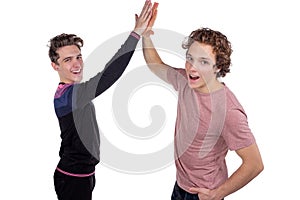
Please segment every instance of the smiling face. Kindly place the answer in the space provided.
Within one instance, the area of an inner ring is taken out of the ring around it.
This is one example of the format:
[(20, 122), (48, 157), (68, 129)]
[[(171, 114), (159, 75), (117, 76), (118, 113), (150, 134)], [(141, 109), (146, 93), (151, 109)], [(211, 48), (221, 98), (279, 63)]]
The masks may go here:
[(186, 57), (186, 62), (185, 67), (188, 79), (188, 83), (190, 87), (199, 91), (203, 93), (209, 93), (214, 91), (224, 86), (218, 81), (216, 74), (218, 69), (215, 66), (215, 61), (216, 59), (211, 46), (195, 41), (191, 45), (187, 52)]
[(61, 82), (68, 83), (77, 83), (81, 81), (82, 80), (83, 70), (83, 62), (81, 52), (79, 48), (75, 45), (67, 45), (69, 46), (64, 46), (60, 48), (56, 51), (58, 53), (59, 57), (57, 61), (57, 63), (52, 62), (52, 67), (58, 72), (60, 79)]

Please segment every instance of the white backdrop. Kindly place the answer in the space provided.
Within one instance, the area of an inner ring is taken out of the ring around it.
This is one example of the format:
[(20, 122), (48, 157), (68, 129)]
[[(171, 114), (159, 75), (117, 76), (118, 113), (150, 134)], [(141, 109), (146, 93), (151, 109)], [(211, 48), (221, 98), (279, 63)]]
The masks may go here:
[[(63, 32), (76, 34), (84, 39), (85, 45), (82, 50), (83, 56), (87, 57), (98, 46), (110, 38), (123, 32), (132, 30), (134, 26), (134, 13), (139, 13), (144, 1), (131, 0), (89, 1), (70, 0), (62, 1), (54, 0), (50, 1), (19, 0), (0, 2), (1, 75), (1, 124), (0, 128), (1, 138), (0, 142), (1, 162), (1, 186), (0, 199), (55, 199), (52, 176), (58, 160), (58, 152), (60, 144), (59, 129), (53, 106), (53, 96), (59, 81), (57, 73), (52, 70), (48, 56), (47, 42), (52, 37)], [(231, 1), (211, 0), (207, 1), (189, 0), (182, 1), (160, 0), (159, 11), (155, 27), (166, 29), (187, 35), (193, 30), (200, 27), (209, 27), (220, 31), (226, 35), (232, 43), (234, 52), (232, 58), (232, 72), (223, 80), (227, 85), (235, 93), (247, 112), (250, 126), (257, 140), (265, 165), (265, 170), (254, 180), (244, 188), (226, 198), (230, 200), (251, 199), (298, 199), (299, 163), (298, 159), (299, 145), (299, 106), (300, 98), (297, 94), (299, 85), (297, 79), (299, 75), (298, 50), (300, 45), (299, 14), (296, 2), (291, 0), (281, 1)], [(122, 173), (99, 163), (96, 170), (97, 183), (94, 192), (94, 199), (124, 199), (136, 200), (169, 199), (175, 179), (174, 164), (152, 173), (136, 174)], [(172, 96), (164, 96), (159, 89), (152, 88), (151, 96), (164, 102), (171, 102), (171, 107), (165, 107), (168, 120), (164, 130), (171, 137), (162, 137), (162, 143), (157, 143), (154, 150), (162, 148), (172, 139), (175, 110), (171, 108), (175, 101)], [(149, 110), (144, 115), (140, 111), (139, 102), (144, 100), (149, 107), (147, 99), (136, 96), (129, 108), (130, 114), (137, 124), (144, 122), (143, 118), (147, 118)], [(117, 140), (112, 142), (126, 151), (140, 152), (153, 151), (151, 143), (144, 146), (149, 149), (138, 149), (140, 140), (135, 140), (137, 149), (125, 149), (127, 145)], [(111, 98), (113, 87), (95, 102), (97, 112), (101, 111), (101, 106)], [(241, 163), (232, 151), (228, 156), (228, 166), (230, 173)], [(132, 58), (132, 62), (143, 62), (141, 52), (137, 52)], [(171, 65), (179, 65), (165, 54), (164, 60)], [(98, 115), (110, 117), (111, 112), (97, 113)], [(134, 68), (131, 62), (124, 75)], [(112, 120), (111, 127), (116, 126)]]

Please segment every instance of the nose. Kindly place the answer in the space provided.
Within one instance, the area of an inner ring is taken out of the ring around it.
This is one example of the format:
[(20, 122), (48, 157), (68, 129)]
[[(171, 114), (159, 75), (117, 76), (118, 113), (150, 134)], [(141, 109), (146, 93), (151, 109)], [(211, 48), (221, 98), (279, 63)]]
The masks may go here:
[(186, 61), (185, 67), (187, 67), (185, 68), (191, 71), (197, 71), (197, 70), (192, 61)]
[(81, 68), (82, 67), (82, 63), (81, 60), (77, 59), (74, 59), (73, 62), (73, 67), (77, 68)]

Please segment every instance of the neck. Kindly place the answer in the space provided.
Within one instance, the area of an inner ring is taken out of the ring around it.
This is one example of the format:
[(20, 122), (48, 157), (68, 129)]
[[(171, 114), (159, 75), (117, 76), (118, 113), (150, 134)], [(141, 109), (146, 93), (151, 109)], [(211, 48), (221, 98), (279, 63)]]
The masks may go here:
[(206, 84), (202, 87), (196, 88), (194, 89), (198, 91), (201, 93), (211, 93), (221, 89), (224, 87), (224, 84), (217, 80), (212, 83), (210, 84)]

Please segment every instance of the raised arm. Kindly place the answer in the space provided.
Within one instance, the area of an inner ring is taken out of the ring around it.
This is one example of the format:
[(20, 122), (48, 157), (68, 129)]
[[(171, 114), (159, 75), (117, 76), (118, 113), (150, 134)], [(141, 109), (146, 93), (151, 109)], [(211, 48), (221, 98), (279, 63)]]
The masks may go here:
[(145, 31), (148, 25), (149, 21), (151, 17), (151, 9), (152, 5), (150, 0), (146, 0), (142, 10), (139, 16), (136, 15), (136, 21), (134, 29), (126, 41), (118, 51), (106, 65), (103, 71), (100, 79), (98, 85), (96, 92), (96, 97), (102, 93), (116, 82), (120, 77), (125, 70), (135, 50), (137, 44), (140, 38)]
[(154, 34), (153, 30), (152, 32), (152, 27), (156, 19), (157, 14), (157, 10), (155, 9), (152, 14), (152, 18), (150, 24), (149, 22), (150, 28), (149, 26), (143, 35), (142, 43), (143, 47), (143, 52), (144, 58), (149, 68), (152, 72), (163, 80), (167, 82), (167, 70), (171, 67), (163, 62), (154, 46), (150, 35)]
[(143, 46), (143, 50), (144, 58), (150, 70), (156, 75), (163, 80), (167, 82), (167, 70), (171, 67), (163, 62), (154, 46), (152, 41), (150, 37), (143, 37), (143, 41), (142, 42)]
[(89, 80), (85, 82), (80, 84), (76, 84), (75, 89), (75, 99), (76, 107), (82, 107), (93, 99), (101, 94), (114, 84), (120, 77), (122, 75), (131, 59), (134, 52), (137, 44), (140, 38), (145, 31), (151, 18), (151, 11), (152, 5), (150, 0), (146, 0), (142, 10), (139, 16), (136, 15), (136, 21), (134, 29), (130, 34), (127, 39), (121, 47), (106, 65), (104, 69), (95, 76)]

